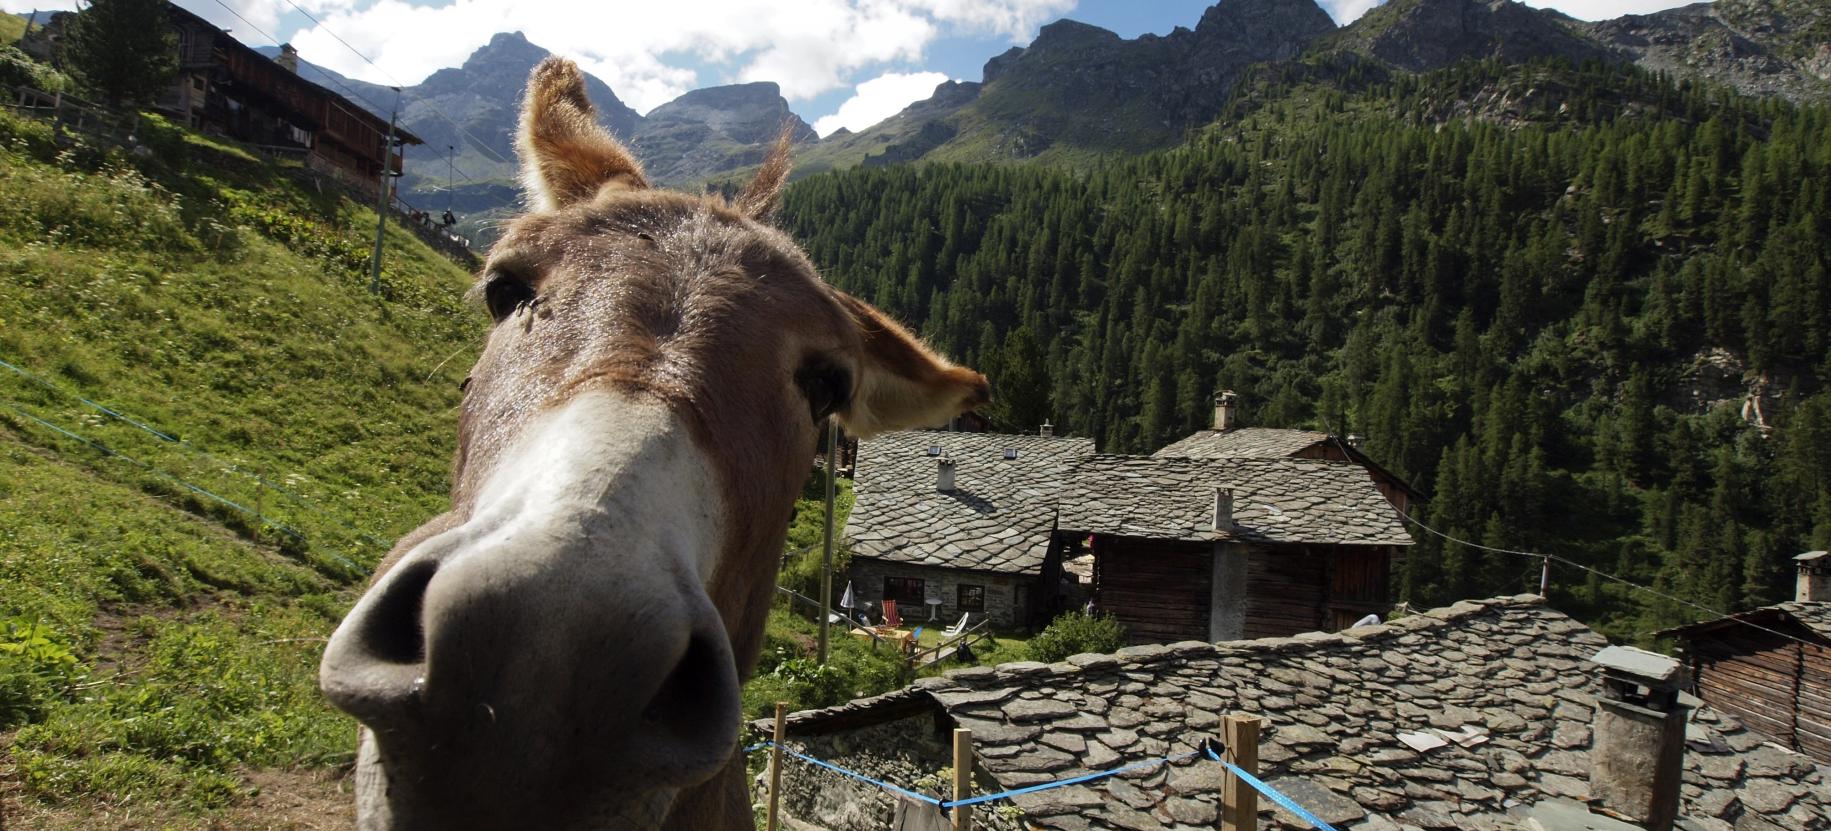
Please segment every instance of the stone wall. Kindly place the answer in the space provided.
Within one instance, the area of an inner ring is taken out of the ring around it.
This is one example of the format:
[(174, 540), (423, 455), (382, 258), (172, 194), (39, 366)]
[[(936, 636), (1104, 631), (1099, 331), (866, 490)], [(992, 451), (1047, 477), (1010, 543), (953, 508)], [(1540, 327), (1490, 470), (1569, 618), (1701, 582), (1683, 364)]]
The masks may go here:
[[(994, 628), (1005, 630), (1029, 627), (1033, 623), (1031, 610), (1037, 601), (1038, 581), (1034, 577), (959, 570), (892, 562), (854, 555), (848, 576), (853, 585), (855, 599), (860, 603), (869, 602), (872, 623), (880, 622), (885, 579), (891, 576), (923, 579), (929, 596), (938, 596), (942, 601), (934, 621), (929, 621), (929, 607), (925, 604), (903, 604), (899, 611), (907, 626), (951, 626), (958, 622), (963, 612), (959, 605), (961, 585), (977, 586), (983, 589), (983, 610), (971, 610), (973, 623), (990, 616)], [(1017, 596), (1020, 586), (1025, 598), (1020, 609)], [(836, 582), (835, 591), (843, 591), (843, 582)]]
[[(840, 733), (789, 739), (786, 746), (810, 756), (909, 790), (942, 798), (951, 796), (951, 722), (930, 711), (913, 716)], [(784, 757), (781, 806), (784, 818), (827, 831), (876, 831), (946, 827), (934, 806), (898, 797), (888, 791), (793, 757)], [(1009, 806), (984, 805), (976, 807), (973, 826), (994, 831), (1022, 831), (1021, 813)], [(975, 794), (1000, 789), (996, 782), (982, 771), (974, 771)], [(758, 780), (756, 802), (767, 804), (767, 768)]]

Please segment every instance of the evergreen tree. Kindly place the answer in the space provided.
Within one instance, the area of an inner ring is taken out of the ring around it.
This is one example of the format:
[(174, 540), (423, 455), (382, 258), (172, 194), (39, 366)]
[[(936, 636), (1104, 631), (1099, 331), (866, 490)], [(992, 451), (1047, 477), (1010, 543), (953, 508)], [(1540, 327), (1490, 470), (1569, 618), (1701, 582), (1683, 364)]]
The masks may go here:
[(139, 106), (150, 102), (171, 83), (178, 69), (177, 38), (171, 25), (166, 0), (93, 0), (75, 17), (62, 42), (62, 56), (73, 73), (85, 87), (104, 98), (112, 107)]

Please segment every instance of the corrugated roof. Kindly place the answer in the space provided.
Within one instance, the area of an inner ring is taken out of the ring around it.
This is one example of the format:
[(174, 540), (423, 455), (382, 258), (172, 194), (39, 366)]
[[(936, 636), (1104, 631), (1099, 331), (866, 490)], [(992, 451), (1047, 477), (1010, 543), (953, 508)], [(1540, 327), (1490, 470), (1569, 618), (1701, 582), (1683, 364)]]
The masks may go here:
[[(911, 695), (926, 695), (958, 725), (972, 730), (979, 764), (1006, 789), (1062, 779), (1187, 750), (1204, 737), (1217, 736), (1220, 715), (1243, 711), (1267, 718), (1259, 754), (1262, 778), (1338, 828), (1513, 829), (1528, 827), (1520, 808), (1567, 805), (1579, 813), (1590, 796), (1592, 728), (1600, 672), (1588, 659), (1608, 644), (1603, 637), (1529, 595), (1460, 604), (1378, 626), (1276, 639), (1131, 647), (1112, 655), (1080, 655), (1058, 664), (1022, 663), (959, 670), (883, 697), (788, 717), (790, 739), (901, 717), (912, 710)], [(1700, 707), (1687, 726), (1681, 809), (1693, 828), (1823, 829), (1831, 825), (1831, 769), (1765, 741), (1726, 715)], [(1058, 831), (1094, 831), (1214, 827), (1222, 773), (1212, 762), (1188, 762), (1016, 797), (1027, 823)], [(1307, 828), (1280, 809), (1264, 815), (1267, 828)], [(1435, 749), (1417, 751), (1400, 737), (1434, 736)], [(844, 765), (877, 751), (868, 741), (837, 761)], [(805, 767), (789, 775), (823, 775)]]
[[(1360, 465), (1309, 459), (1177, 458), (1096, 455), (1079, 465), (1063, 502), (1058, 525), (1063, 530), (1149, 538), (1196, 541), (1228, 539), (1280, 543), (1406, 545), (1413, 543), (1396, 511)], [(1213, 529), (1214, 490), (1218, 487), (1233, 490), (1234, 529), (1222, 534)]]
[(1201, 430), (1152, 454), (1159, 457), (1241, 458), (1282, 458), (1289, 457), (1329, 438), (1327, 433), (1304, 430), (1255, 427), (1246, 427), (1224, 432), (1213, 430)]
[[(860, 441), (857, 458), (855, 502), (843, 532), (853, 545), (854, 555), (891, 561), (1005, 573), (1035, 573), (1041, 568), (1055, 521), (1055, 506), (1071, 467), (1094, 452), (1093, 440), (981, 433), (914, 431), (888, 434)], [(937, 458), (929, 449), (936, 448), (955, 463), (956, 488), (949, 493), (936, 490)], [(1015, 458), (1004, 458), (1007, 450), (1015, 452)]]

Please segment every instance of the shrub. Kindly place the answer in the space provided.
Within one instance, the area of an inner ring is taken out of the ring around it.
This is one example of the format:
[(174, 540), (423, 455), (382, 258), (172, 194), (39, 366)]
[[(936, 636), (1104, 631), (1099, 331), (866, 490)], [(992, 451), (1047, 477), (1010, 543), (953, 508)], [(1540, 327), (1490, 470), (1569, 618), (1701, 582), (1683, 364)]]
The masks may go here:
[(1107, 653), (1115, 651), (1125, 644), (1125, 628), (1111, 615), (1090, 616), (1080, 612), (1073, 612), (1058, 617), (1029, 642), (1029, 650), (1032, 661), (1055, 662), (1080, 653)]
[(81, 677), (82, 669), (77, 659), (66, 646), (53, 639), (53, 633), (41, 624), (12, 620), (0, 627), (0, 730), (42, 717), (45, 706), (64, 693)]

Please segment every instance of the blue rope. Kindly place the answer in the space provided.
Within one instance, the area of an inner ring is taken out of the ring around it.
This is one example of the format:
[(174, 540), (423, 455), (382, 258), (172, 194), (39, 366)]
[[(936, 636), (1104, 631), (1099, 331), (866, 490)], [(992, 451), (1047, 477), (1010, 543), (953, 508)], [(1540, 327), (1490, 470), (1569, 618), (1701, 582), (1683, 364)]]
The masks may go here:
[(1208, 758), (1224, 765), (1226, 769), (1275, 803), (1320, 831), (1337, 831), (1334, 827), (1325, 822), (1276, 789), (1236, 765), (1223, 760), (1209, 744), (1201, 749), (1065, 779), (1028, 786), (994, 794), (979, 795), (959, 800), (942, 800), (897, 786), (801, 753), (770, 741), (764, 741), (742, 748), (745, 754), (767, 747), (777, 747), (789, 755), (859, 781), (874, 785), (912, 799), (937, 806), (942, 811), (1013, 798), (1017, 796), (1083, 783), (1160, 765), (1188, 760), (1205, 754)]
[[(10, 402), (0, 402), (8, 410), (45, 428), (79, 442), (106, 456), (115, 457), (141, 468), (161, 479), (199, 496), (212, 500), (263, 522), (304, 543), (307, 539), (297, 530), (224, 497), (180, 479), (147, 463), (126, 455), (95, 441), (31, 414)], [(360, 571), (360, 567), (347, 558), (333, 551), (325, 550), (321, 552), (353, 571)]]
[(1221, 763), (1232, 773), (1280, 806), (1321, 831), (1337, 831), (1332, 826), (1320, 819), (1274, 788), (1234, 764), (1225, 761), (1210, 747), (1204, 751), (1210, 759)]
[(245, 470), (237, 464), (223, 460), (183, 439), (169, 434), (99, 403), (60, 387), (45, 378), (4, 360), (0, 360), (0, 367), (11, 371), (53, 392), (76, 400), (87, 406), (139, 429), (166, 442), (178, 445), (213, 462), (224, 465), (230, 470), (248, 478), (267, 488), (283, 495), (296, 504), (331, 521), (348, 531), (361, 541), (387, 549), (392, 543), (369, 534), (330, 514), (304, 497), (280, 485), (270, 482), (256, 473)]
[(1105, 778), (1136, 770), (1187, 760), (1199, 755), (1200, 751), (1192, 751), (1188, 753), (1170, 756), (1061, 780), (1034, 785), (994, 794), (981, 795), (959, 800), (951, 800), (938, 803), (944, 810), (960, 806), (966, 806), (1012, 798), (1016, 796)]
[(808, 762), (854, 779), (878, 786), (908, 798), (939, 806), (943, 805), (942, 801), (934, 797), (913, 791), (842, 768), (829, 762), (806, 755), (785, 747), (779, 747), (783, 752)]

